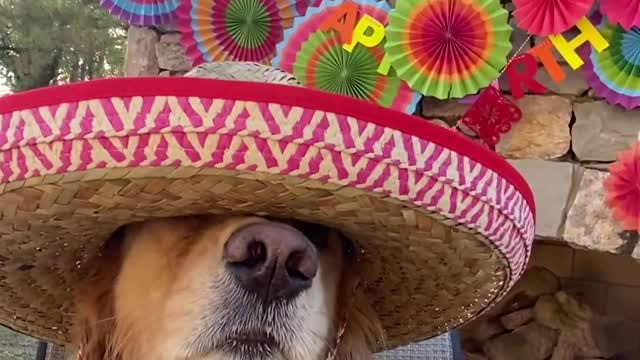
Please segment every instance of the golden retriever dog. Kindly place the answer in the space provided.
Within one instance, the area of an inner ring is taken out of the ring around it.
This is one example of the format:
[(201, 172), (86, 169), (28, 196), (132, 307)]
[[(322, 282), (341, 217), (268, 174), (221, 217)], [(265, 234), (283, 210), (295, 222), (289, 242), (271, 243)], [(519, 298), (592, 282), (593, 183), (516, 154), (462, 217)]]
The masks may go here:
[(338, 232), (321, 226), (296, 222), (280, 222), (258, 217), (222, 218), (211, 216), (192, 216), (148, 221), (120, 227), (110, 238), (92, 264), (93, 272), (79, 294), (75, 328), (75, 335), (84, 360), (322, 360), (329, 359), (352, 360), (370, 359), (381, 338), (382, 331), (374, 313), (357, 286), (358, 280), (356, 253), (351, 243)]

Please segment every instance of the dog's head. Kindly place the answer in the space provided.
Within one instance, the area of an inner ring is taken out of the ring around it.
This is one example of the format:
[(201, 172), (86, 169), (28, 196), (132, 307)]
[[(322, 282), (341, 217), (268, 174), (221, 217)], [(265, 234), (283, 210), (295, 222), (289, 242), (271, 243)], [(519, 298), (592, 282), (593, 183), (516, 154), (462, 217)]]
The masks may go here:
[(335, 231), (316, 225), (276, 222), (254, 217), (222, 219), (207, 216), (156, 220), (120, 228), (105, 245), (103, 251), (91, 265), (95, 270), (78, 298), (76, 332), (85, 360), (119, 359), (214, 360), (222, 359), (237, 360), (323, 360), (335, 352), (336, 359), (368, 359), (380, 333), (374, 314), (356, 288), (357, 278), (356, 264), (350, 242)]

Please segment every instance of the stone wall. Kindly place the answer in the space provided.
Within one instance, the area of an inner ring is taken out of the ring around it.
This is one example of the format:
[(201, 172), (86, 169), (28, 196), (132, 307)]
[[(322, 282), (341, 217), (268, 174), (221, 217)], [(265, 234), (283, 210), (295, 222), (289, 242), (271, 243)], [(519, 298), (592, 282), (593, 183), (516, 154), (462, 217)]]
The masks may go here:
[(588, 301), (572, 286), (556, 276), (552, 271), (542, 267), (531, 267), (505, 298), (487, 313), (462, 329), (462, 339), (466, 360), (514, 360), (518, 359), (537, 360), (626, 360), (638, 359), (639, 354), (637, 339), (638, 323), (603, 314)]
[[(580, 71), (572, 71), (556, 53), (568, 78), (559, 85), (553, 83), (544, 70), (539, 71), (537, 79), (551, 91), (543, 95), (528, 94), (517, 102), (524, 114), (522, 120), (503, 136), (496, 148), (497, 152), (509, 160), (526, 178), (534, 191), (537, 205), (537, 238), (567, 242), (573, 246), (640, 257), (640, 249), (636, 249), (637, 239), (625, 235), (612, 219), (604, 203), (603, 182), (606, 176), (607, 164), (615, 160), (617, 152), (625, 149), (636, 140), (640, 129), (640, 111), (624, 111), (593, 96)], [(131, 27), (129, 31), (129, 47), (127, 51), (126, 76), (179, 76), (190, 70), (191, 64), (179, 42), (179, 34), (169, 29), (151, 29)], [(418, 107), (419, 115), (446, 126), (454, 125), (468, 107), (455, 100), (441, 101), (426, 97)], [(524, 43), (525, 50), (536, 44), (538, 39), (527, 39), (527, 34), (515, 28), (512, 39), (514, 49), (518, 49)], [(508, 90), (501, 80), (501, 86), (508, 94)]]

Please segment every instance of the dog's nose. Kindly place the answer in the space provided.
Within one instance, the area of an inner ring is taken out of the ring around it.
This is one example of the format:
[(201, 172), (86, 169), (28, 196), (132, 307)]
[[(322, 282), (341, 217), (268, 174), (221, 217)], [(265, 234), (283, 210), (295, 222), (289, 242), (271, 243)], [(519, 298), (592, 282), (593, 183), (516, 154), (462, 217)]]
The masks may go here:
[(270, 222), (253, 224), (237, 230), (226, 242), (224, 252), (227, 268), (230, 272), (246, 291), (256, 294), (270, 302), (279, 299), (289, 299), (293, 298), (306, 289), (310, 287), (318, 269), (318, 251), (308, 238), (296, 229), (283, 224)]

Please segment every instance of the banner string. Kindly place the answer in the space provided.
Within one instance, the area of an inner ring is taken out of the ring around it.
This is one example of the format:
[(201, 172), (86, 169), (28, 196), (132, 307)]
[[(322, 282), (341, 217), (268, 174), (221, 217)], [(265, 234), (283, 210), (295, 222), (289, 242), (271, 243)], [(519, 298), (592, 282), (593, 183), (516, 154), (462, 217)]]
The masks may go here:
[[(512, 62), (520, 53), (525, 46), (529, 43), (532, 37), (533, 36), (529, 34), (527, 37), (518, 48), (516, 52), (509, 58), (506, 64), (501, 70), (497, 76), (496, 79), (491, 82), (492, 83), (498, 80), (504, 73), (508, 67)], [(460, 119), (452, 129), (455, 130), (459, 130), (459, 128), (462, 123), (462, 119)], [(492, 86), (494, 85), (489, 85)]]

